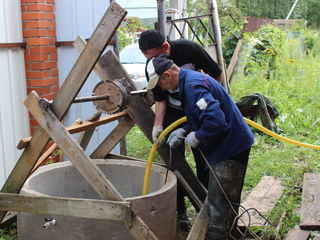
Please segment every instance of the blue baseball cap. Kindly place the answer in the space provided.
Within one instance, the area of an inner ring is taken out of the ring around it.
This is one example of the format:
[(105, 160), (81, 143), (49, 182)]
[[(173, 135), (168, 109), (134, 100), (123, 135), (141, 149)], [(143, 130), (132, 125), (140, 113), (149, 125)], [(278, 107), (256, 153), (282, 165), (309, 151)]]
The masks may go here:
[(148, 90), (152, 89), (157, 85), (159, 78), (163, 72), (164, 73), (167, 70), (173, 65), (173, 61), (171, 59), (170, 60), (168, 55), (163, 54), (161, 55), (160, 55), (151, 59), (147, 64), (147, 65), (146, 69), (148, 74), (149, 80), (147, 87)]

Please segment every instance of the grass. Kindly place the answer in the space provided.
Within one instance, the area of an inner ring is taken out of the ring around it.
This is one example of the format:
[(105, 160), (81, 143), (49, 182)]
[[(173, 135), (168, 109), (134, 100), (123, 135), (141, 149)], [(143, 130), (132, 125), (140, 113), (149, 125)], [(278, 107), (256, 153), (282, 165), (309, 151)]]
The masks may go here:
[[(282, 49), (282, 53), (278, 60), (278, 66), (271, 71), (270, 77), (266, 78), (264, 68), (257, 65), (249, 75), (238, 73), (232, 84), (231, 92), (235, 101), (242, 96), (256, 92), (262, 93), (270, 99), (278, 108), (280, 115), (276, 121), (277, 125), (284, 131), (283, 135), (289, 138), (299, 141), (316, 145), (320, 145), (319, 137), (320, 133), (319, 115), (320, 103), (320, 55), (312, 54), (307, 55), (300, 51), (300, 42), (295, 40), (288, 40)], [(248, 170), (245, 181), (245, 189), (249, 190), (256, 185), (263, 175), (268, 175), (281, 178), (286, 189), (278, 205), (269, 216), (273, 225), (280, 225), (279, 230), (280, 236), (284, 236), (285, 233), (299, 223), (298, 209), (301, 202), (302, 181), (304, 172), (320, 172), (320, 159), (319, 150), (313, 150), (280, 142), (262, 134), (256, 133), (258, 141), (253, 147), (250, 159)], [(269, 232), (264, 236), (265, 240), (274, 237), (274, 234)], [(280, 217), (284, 216), (279, 224)]]
[(17, 234), (16, 228), (15, 225), (13, 226), (9, 229), (0, 229), (0, 240), (16, 240), (18, 239)]

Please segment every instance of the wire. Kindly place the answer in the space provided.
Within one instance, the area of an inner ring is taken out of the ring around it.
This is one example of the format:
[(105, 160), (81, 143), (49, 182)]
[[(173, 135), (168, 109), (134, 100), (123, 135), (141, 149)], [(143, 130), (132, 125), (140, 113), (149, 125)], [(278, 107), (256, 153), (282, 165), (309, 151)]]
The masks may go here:
[[(206, 163), (210, 171), (216, 180), (216, 181), (227, 201), (234, 213), (235, 213), (237, 219), (238, 213), (235, 209), (229, 198), (224, 190), (224, 189), (219, 180), (214, 170), (203, 153), (199, 147), (198, 149), (199, 151)], [(240, 219), (246, 227), (251, 234), (256, 237), (258, 237), (255, 239), (261, 239), (248, 227), (247, 227), (242, 219)], [(235, 237), (231, 236), (231, 233), (230, 232), (229, 235), (233, 238)], [(238, 228), (239, 233), (241, 233), (242, 234), (240, 230)]]

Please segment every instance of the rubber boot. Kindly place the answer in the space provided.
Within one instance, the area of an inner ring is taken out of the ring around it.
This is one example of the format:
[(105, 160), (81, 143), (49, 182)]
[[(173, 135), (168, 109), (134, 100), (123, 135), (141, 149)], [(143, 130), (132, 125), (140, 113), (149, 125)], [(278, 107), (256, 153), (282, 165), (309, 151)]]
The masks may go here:
[[(238, 211), (243, 184), (247, 163), (243, 164), (233, 160), (227, 160), (211, 165), (225, 193), (223, 193), (215, 177), (210, 172), (208, 195), (208, 213), (210, 220), (208, 229), (205, 240), (217, 240), (238, 239), (231, 237), (231, 233), (237, 228), (237, 220), (236, 218)], [(234, 208), (233, 211), (225, 195), (227, 195)]]

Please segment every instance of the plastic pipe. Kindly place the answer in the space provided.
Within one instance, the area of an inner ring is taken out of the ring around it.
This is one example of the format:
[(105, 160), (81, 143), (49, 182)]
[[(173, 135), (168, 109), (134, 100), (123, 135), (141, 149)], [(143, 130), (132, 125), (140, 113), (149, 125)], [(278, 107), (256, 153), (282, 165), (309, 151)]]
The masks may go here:
[[(248, 124), (257, 129), (279, 140), (292, 144), (304, 147), (313, 149), (320, 150), (320, 146), (300, 142), (281, 136), (260, 125), (249, 119), (245, 118), (244, 119)], [(144, 177), (143, 194), (144, 195), (148, 194), (148, 189), (150, 180), (150, 176), (151, 168), (155, 153), (159, 146), (159, 144), (155, 143), (154, 143), (150, 151), (147, 163)], [(170, 125), (162, 132), (158, 138), (158, 141), (161, 141), (163, 137), (164, 137), (169, 133), (175, 128), (188, 120), (187, 119), (186, 117), (182, 117)]]
[[(155, 153), (159, 146), (159, 144), (158, 143), (154, 143), (151, 149), (149, 154), (147, 163), (144, 177), (143, 194), (144, 195), (148, 194), (148, 192), (150, 177), (151, 168)], [(158, 141), (160, 141), (167, 135), (175, 128), (183, 123), (187, 121), (187, 119), (186, 117), (182, 117), (168, 126), (160, 135), (158, 138)]]
[(316, 145), (309, 144), (296, 141), (279, 135), (262, 126), (258, 124), (253, 121), (246, 118), (244, 118), (247, 123), (257, 129), (279, 140), (292, 144), (308, 148), (320, 150), (320, 146)]

